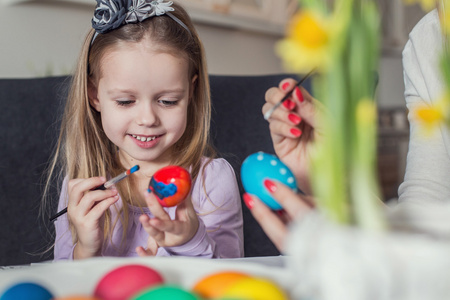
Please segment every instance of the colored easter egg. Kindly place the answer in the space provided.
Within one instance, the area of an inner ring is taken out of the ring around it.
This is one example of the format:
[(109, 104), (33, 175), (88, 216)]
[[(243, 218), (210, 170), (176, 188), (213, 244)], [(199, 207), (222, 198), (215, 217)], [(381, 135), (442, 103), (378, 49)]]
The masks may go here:
[(155, 270), (149, 267), (141, 265), (126, 265), (114, 269), (103, 276), (99, 282), (98, 282), (93, 295), (104, 300), (123, 300), (128, 299), (132, 296), (144, 290), (164, 282), (163, 277)]
[(294, 192), (298, 192), (296, 180), (292, 172), (277, 156), (262, 152), (258, 152), (248, 156), (244, 161), (241, 167), (241, 178), (243, 186), (246, 192), (255, 195), (269, 207), (274, 210), (280, 210), (282, 209), (281, 205), (277, 202), (267, 190), (264, 185), (264, 180), (269, 179), (278, 181), (290, 187)]
[(191, 187), (191, 178), (189, 172), (185, 169), (179, 166), (167, 166), (158, 170), (152, 177), (149, 184), (149, 192), (154, 193), (159, 203), (164, 207), (170, 207), (175, 206), (182, 202), (186, 198), (190, 191)]
[(195, 294), (173, 285), (162, 285), (146, 291), (138, 295), (130, 300), (165, 300), (169, 299), (184, 300), (198, 300), (202, 299)]
[(227, 289), (241, 279), (249, 277), (249, 275), (240, 272), (230, 271), (223, 271), (209, 275), (201, 279), (194, 286), (192, 290), (202, 297), (209, 299), (218, 298), (222, 296)]
[(55, 300), (103, 300), (99, 298), (98, 297), (90, 296), (85, 296), (77, 295), (79, 296), (73, 295), (75, 296), (71, 296), (59, 297), (52, 299)]
[(237, 281), (227, 289), (220, 299), (235, 299), (258, 300), (287, 300), (289, 299), (285, 292), (277, 285), (271, 281), (264, 278), (254, 277), (248, 277)]
[(49, 300), (53, 298), (53, 296), (47, 289), (40, 285), (35, 283), (27, 282), (23, 282), (14, 285), (10, 287), (4, 292), (0, 298), (2, 300), (15, 300), (19, 299), (36, 300)]

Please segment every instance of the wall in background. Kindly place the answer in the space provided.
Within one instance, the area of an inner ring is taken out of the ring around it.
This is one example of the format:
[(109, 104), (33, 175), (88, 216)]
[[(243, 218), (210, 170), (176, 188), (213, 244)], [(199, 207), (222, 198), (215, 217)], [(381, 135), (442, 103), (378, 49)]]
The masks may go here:
[[(35, 0), (13, 4), (1, 4), (12, 0), (0, 0), (0, 78), (17, 77), (29, 77), (66, 74), (70, 73), (74, 66), (84, 37), (89, 28), (95, 1), (81, 0), (77, 3), (66, 0)], [(196, 25), (205, 46), (209, 70), (213, 74), (257, 75), (283, 72), (280, 61), (274, 53), (274, 43), (282, 37), (274, 33), (267, 33), (229, 27), (216, 26), (200, 21)], [(391, 46), (385, 51), (380, 64), (380, 80), (378, 88), (379, 105), (385, 107), (396, 107), (404, 105), (403, 94), (403, 83), (401, 65), (401, 50), (407, 37), (407, 33), (424, 14), (416, 6), (404, 10), (404, 26), (403, 30), (396, 29), (396, 35), (388, 34), (394, 22), (388, 13), (392, 11), (392, 6), (385, 4), (395, 0), (379, 0), (385, 3), (380, 5), (381, 10), (384, 14), (383, 29), (385, 36), (396, 36), (396, 41), (386, 41)], [(403, 39), (398, 37), (398, 32), (404, 32)]]
[[(84, 37), (90, 27), (90, 23), (94, 6), (87, 4), (79, 4), (58, 0), (54, 1), (33, 1), (15, 4), (5, 5), (0, 4), (0, 78), (15, 77), (30, 77), (51, 74), (56, 75), (69, 73), (74, 65)], [(273, 45), (281, 37), (277, 35), (208, 25), (197, 23), (197, 29), (204, 43), (210, 72), (216, 74), (257, 74), (278, 73), (283, 71), (279, 60), (273, 52)]]

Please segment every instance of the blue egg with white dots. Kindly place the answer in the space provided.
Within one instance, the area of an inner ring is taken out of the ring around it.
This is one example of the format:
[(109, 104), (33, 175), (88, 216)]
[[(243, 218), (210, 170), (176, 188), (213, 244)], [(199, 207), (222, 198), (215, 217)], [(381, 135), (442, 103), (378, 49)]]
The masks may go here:
[(296, 180), (292, 172), (277, 156), (262, 152), (258, 152), (248, 156), (244, 161), (241, 167), (241, 180), (244, 188), (247, 193), (255, 195), (269, 207), (274, 210), (281, 210), (282, 208), (280, 204), (274, 199), (264, 186), (264, 180), (269, 179), (278, 181), (290, 187), (294, 192), (298, 192)]
[(29, 282), (22, 282), (17, 284), (13, 285), (9, 288), (0, 296), (0, 300), (15, 300), (19, 299), (36, 300), (49, 300), (55, 298), (47, 289), (40, 285), (35, 283)]

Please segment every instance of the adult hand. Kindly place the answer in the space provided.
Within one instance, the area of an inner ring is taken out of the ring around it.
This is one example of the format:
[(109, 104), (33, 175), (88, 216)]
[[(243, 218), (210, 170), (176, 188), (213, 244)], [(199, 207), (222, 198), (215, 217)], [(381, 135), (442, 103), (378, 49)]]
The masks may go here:
[(288, 227), (293, 219), (300, 218), (313, 209), (314, 205), (312, 197), (296, 194), (288, 187), (280, 182), (269, 180), (265, 180), (264, 183), (265, 186), (271, 194), (283, 208), (283, 210), (277, 211), (273, 211), (267, 206), (257, 197), (247, 193), (243, 195), (244, 201), (247, 206), (264, 231), (280, 252), (284, 252), (284, 247), (287, 235), (288, 235)]
[[(305, 194), (311, 195), (311, 189), (309, 181), (309, 172), (310, 154), (313, 143), (321, 134), (320, 129), (317, 124), (317, 113), (322, 106), (319, 102), (315, 99), (302, 87), (296, 87), (290, 98), (274, 111), (268, 121), (274, 148), (277, 155), (291, 170), (296, 178), (298, 186)], [(269, 110), (285, 96), (285, 95), (297, 82), (292, 79), (286, 79), (281, 81), (279, 87), (270, 88), (265, 94), (266, 102), (262, 109), (263, 114)]]
[[(141, 215), (139, 220), (148, 234), (156, 243), (158, 247), (170, 247), (179, 246), (191, 240), (197, 231), (199, 224), (198, 217), (193, 207), (190, 196), (189, 196), (181, 203), (176, 207), (175, 218), (172, 220), (168, 214), (159, 203), (153, 194), (145, 192), (145, 199), (148, 206), (154, 217), (152, 218), (145, 214)], [(146, 254), (140, 250), (146, 251), (143, 248), (137, 249), (139, 255), (146, 256)]]
[(70, 180), (68, 186), (69, 200), (67, 210), (68, 217), (70, 222), (74, 227), (77, 238), (77, 242), (74, 251), (74, 259), (81, 259), (100, 255), (103, 242), (103, 216), (107, 209), (119, 199), (118, 192), (116, 189), (99, 190), (93, 190), (94, 188), (103, 184), (107, 180), (103, 177), (93, 177), (88, 179), (74, 179)]

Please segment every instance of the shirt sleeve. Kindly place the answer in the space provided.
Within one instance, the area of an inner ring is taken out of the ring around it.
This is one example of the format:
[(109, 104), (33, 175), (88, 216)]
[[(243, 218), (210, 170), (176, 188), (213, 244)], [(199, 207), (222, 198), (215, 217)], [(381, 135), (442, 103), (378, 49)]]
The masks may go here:
[(243, 240), (243, 222), (241, 202), (238, 185), (234, 171), (228, 162), (223, 159), (215, 159), (208, 164), (203, 173), (200, 173), (193, 188), (192, 195), (193, 204), (199, 217), (199, 227), (197, 232), (191, 240), (183, 245), (174, 247), (166, 247), (165, 250), (171, 255), (196, 256), (214, 258), (231, 258), (242, 257), (244, 253)]
[[(54, 254), (54, 260), (73, 260), (73, 253), (75, 246), (72, 241), (72, 236), (71, 232), (69, 228), (69, 224), (67, 214), (58, 217), (54, 222), (56, 235), (55, 239)], [(68, 199), (68, 179), (66, 178), (63, 183), (60, 195), (58, 206), (58, 212), (62, 210), (67, 207)]]
[(450, 164), (448, 148), (450, 143), (450, 135), (447, 127), (443, 126), (431, 134), (425, 135), (422, 126), (414, 117), (415, 108), (422, 105), (430, 105), (442, 95), (442, 78), (439, 67), (439, 56), (442, 51), (442, 43), (437, 12), (433, 11), (420, 22), (416, 26), (412, 32), (403, 52), (403, 62), (406, 104), (409, 111), (408, 117), (410, 124), (410, 137), (406, 170), (404, 181), (399, 188), (399, 203), (404, 204), (421, 204), (446, 201), (450, 200), (450, 185), (448, 180), (450, 176)]

